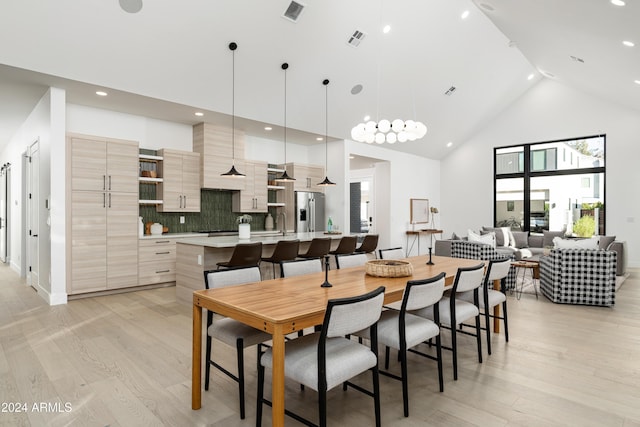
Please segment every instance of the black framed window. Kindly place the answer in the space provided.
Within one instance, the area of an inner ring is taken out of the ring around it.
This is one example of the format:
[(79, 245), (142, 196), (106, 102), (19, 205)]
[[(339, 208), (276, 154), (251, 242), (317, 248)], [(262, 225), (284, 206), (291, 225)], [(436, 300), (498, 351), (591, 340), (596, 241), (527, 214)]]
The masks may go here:
[(557, 231), (564, 230), (569, 234), (605, 234), (605, 187), (606, 169), (605, 164), (606, 134), (585, 137), (501, 147), (494, 148), (494, 222), (496, 226), (507, 226), (514, 230), (541, 232), (545, 230)]

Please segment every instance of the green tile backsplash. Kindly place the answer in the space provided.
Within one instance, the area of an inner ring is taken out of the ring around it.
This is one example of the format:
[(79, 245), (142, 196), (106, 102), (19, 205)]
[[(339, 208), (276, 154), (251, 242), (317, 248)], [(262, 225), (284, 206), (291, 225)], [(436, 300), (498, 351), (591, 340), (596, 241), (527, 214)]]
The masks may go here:
[[(232, 191), (216, 190), (201, 190), (201, 212), (197, 213), (165, 212), (157, 212), (155, 205), (140, 205), (139, 215), (143, 217), (143, 222), (157, 222), (169, 228), (170, 233), (206, 230), (237, 230), (236, 219), (240, 214), (232, 212)], [(140, 199), (156, 199), (156, 186), (152, 184), (140, 184)], [(266, 214), (252, 213), (251, 230), (256, 231), (264, 230), (264, 226)], [(185, 216), (185, 223), (180, 225), (180, 216)]]
[[(197, 213), (165, 212), (156, 212), (156, 205), (139, 205), (139, 216), (143, 216), (143, 222), (157, 222), (169, 228), (169, 233), (191, 232), (205, 230), (237, 230), (236, 218), (241, 214), (232, 212), (232, 191), (222, 190), (208, 190), (201, 190), (201, 212)], [(156, 200), (156, 184), (141, 184), (139, 185), (140, 199), (151, 200)], [(252, 213), (251, 231), (257, 231), (264, 230), (266, 214)], [(156, 150), (141, 149), (140, 154), (156, 155)], [(275, 202), (276, 197), (274, 192), (269, 191), (269, 202)], [(277, 216), (276, 208), (268, 208), (275, 220)], [(155, 163), (145, 164), (141, 162), (142, 167), (155, 168)], [(180, 216), (185, 216), (185, 224), (180, 224)]]

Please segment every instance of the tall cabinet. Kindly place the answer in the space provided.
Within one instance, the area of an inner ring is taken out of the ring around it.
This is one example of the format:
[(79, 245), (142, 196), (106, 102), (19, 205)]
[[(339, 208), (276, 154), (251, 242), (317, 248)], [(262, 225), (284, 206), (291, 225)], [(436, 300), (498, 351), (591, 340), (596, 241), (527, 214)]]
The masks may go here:
[(138, 142), (80, 135), (67, 135), (67, 144), (71, 167), (70, 186), (71, 193), (69, 211), (70, 259), (68, 295), (138, 286), (138, 232)]
[(157, 205), (157, 212), (200, 212), (200, 154), (196, 153), (177, 150), (166, 149), (162, 149), (157, 152), (163, 159), (158, 165), (160, 176), (163, 176), (163, 182), (158, 185), (158, 196), (164, 203)]

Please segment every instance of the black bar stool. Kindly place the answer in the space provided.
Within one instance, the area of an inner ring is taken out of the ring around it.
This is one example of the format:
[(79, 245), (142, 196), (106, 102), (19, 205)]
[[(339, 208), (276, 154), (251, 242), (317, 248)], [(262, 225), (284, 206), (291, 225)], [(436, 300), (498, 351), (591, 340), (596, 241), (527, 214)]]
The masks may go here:
[(329, 254), (331, 243), (331, 238), (313, 238), (308, 249), (306, 253), (298, 254), (298, 257), (307, 259), (320, 258), (324, 257), (325, 255)]
[[(295, 240), (281, 240), (277, 242), (274, 250), (271, 256), (267, 257), (262, 257), (261, 261), (265, 262), (269, 262), (273, 264), (273, 276), (275, 279), (275, 265), (280, 263), (282, 261), (288, 261), (296, 259), (298, 255), (299, 245), (300, 241), (297, 239)], [(281, 272), (281, 278), (282, 276), (282, 270)]]
[(236, 245), (229, 261), (221, 262), (217, 262), (217, 270), (223, 269), (258, 266), (262, 255), (262, 242), (256, 242), (254, 243), (243, 243)]
[(363, 241), (359, 247), (355, 249), (355, 253), (374, 253), (375, 256), (375, 252), (378, 243), (379, 235), (375, 234), (368, 234), (364, 237)]

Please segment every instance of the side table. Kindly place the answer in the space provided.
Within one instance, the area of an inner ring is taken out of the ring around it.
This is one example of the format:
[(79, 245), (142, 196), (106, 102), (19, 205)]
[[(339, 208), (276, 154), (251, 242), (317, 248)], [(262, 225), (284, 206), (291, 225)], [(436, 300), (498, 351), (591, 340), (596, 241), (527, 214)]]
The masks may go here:
[[(511, 264), (516, 268), (516, 286), (515, 284), (516, 298), (519, 300), (521, 297), (523, 291), (525, 279), (528, 271), (534, 288), (536, 299), (538, 299), (538, 294), (536, 282), (539, 278), (539, 262), (535, 261), (516, 261)], [(517, 279), (519, 274), (523, 274), (521, 276), (522, 279), (518, 290), (518, 286)]]

